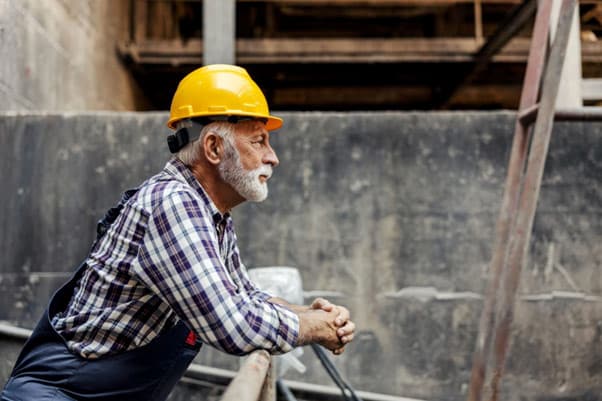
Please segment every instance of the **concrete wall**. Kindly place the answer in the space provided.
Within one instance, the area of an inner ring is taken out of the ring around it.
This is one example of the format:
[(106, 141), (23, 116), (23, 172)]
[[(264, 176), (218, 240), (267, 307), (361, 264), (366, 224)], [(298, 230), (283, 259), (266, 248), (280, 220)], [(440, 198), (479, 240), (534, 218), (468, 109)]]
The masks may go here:
[(128, 38), (129, 1), (117, 0), (0, 0), (0, 101), (0, 110), (28, 110), (32, 111), (47, 110), (59, 111), (72, 110), (132, 110), (137, 108), (136, 99), (142, 99), (129, 73), (119, 60), (116, 51), (117, 42)]
[[(512, 113), (284, 113), (285, 128), (271, 137), (281, 162), (270, 182), (270, 196), (265, 203), (242, 205), (234, 213), (243, 259), (248, 267), (275, 265), (299, 267), (308, 297), (327, 293), (334, 300), (349, 306), (358, 325), (358, 338), (335, 363), (357, 389), (434, 400), (464, 400), (465, 396), (497, 214), (499, 209), (514, 121)], [(121, 190), (133, 186), (162, 167), (168, 157), (164, 146), (166, 114), (109, 113), (54, 115), (5, 115), (0, 118), (0, 170), (2, 175), (4, 212), (0, 214), (0, 318), (31, 327), (45, 306), (49, 294), (83, 258), (93, 236), (95, 221), (119, 198)], [(602, 382), (602, 123), (558, 123), (555, 128), (546, 167), (529, 260), (522, 275), (508, 367), (502, 383), (502, 400), (601, 400)], [(286, 377), (323, 384), (332, 384), (309, 349), (302, 358), (309, 370), (305, 375), (290, 372)], [(237, 360), (206, 349), (197, 361), (237, 369)], [(6, 376), (12, 361), (5, 360), (0, 371)]]

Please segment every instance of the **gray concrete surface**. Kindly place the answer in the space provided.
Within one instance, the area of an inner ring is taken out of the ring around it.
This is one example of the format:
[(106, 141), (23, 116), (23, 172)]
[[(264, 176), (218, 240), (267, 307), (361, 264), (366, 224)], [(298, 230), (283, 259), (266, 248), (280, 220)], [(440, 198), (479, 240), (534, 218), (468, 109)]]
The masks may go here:
[(137, 108), (138, 99), (143, 99), (131, 75), (119, 59), (116, 50), (118, 41), (126, 40), (129, 34), (128, 15), (129, 1), (115, 0), (17, 0), (0, 0), (0, 101), (0, 110), (27, 110), (31, 111), (46, 110), (62, 111), (69, 110), (131, 110)]
[[(357, 339), (335, 363), (357, 389), (432, 400), (464, 400), (496, 220), (500, 204), (513, 126), (513, 113), (383, 113), (282, 113), (286, 126), (271, 138), (281, 162), (270, 182), (270, 197), (262, 204), (246, 204), (233, 211), (244, 263), (248, 266), (298, 266), (308, 298), (322, 293), (350, 307), (359, 330)], [(166, 160), (164, 113), (95, 113), (91, 114), (35, 115), (4, 114), (0, 118), (0, 166), (3, 188), (0, 196), (5, 209), (0, 215), (0, 319), (31, 327), (42, 311), (51, 292), (84, 257), (93, 235), (96, 220), (119, 198), (121, 190), (131, 187), (162, 167)], [(530, 255), (522, 275), (508, 366), (502, 385), (503, 400), (602, 400), (602, 381), (602, 123), (559, 123), (555, 127), (541, 192)], [(287, 378), (323, 384), (332, 384), (308, 348), (302, 358), (309, 371), (303, 375), (289, 371)], [(239, 361), (207, 348), (196, 361), (236, 370)], [(179, 398), (188, 390), (178, 389)]]

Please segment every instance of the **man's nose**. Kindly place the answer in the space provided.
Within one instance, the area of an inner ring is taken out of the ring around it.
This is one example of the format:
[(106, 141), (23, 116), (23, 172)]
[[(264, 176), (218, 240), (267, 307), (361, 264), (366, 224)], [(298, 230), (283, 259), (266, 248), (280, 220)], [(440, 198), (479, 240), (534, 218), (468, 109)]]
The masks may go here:
[(269, 146), (267, 151), (264, 155), (263, 159), (263, 163), (270, 164), (274, 167), (275, 167), (279, 164), (279, 160), (274, 149), (270, 146)]

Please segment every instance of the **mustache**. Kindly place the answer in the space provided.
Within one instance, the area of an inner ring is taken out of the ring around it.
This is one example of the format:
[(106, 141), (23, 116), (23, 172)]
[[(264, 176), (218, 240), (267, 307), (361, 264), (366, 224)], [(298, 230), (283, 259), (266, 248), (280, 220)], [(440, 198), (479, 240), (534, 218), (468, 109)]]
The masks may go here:
[(264, 164), (258, 168), (253, 171), (256, 176), (265, 175), (268, 179), (272, 177), (271, 176), (273, 172), (273, 170), (272, 166), (268, 164)]

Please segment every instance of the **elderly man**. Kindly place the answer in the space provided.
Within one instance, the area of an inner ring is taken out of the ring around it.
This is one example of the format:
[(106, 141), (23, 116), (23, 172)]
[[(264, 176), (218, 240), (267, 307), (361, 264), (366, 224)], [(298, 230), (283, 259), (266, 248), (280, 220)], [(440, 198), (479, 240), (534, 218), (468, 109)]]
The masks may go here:
[(120, 202), (99, 222), (96, 239), (88, 255), (71, 280), (54, 295), (46, 312), (19, 356), (12, 374), (2, 394), (2, 400), (164, 400), (204, 342), (234, 355), (243, 355), (257, 349), (264, 349), (274, 354), (285, 353), (298, 346), (317, 342), (338, 355), (353, 338), (355, 327), (346, 309), (319, 298), (309, 306), (292, 305), (259, 290), (250, 280), (240, 258), (230, 210), (246, 200), (260, 202), (268, 196), (267, 182), (279, 160), (270, 144), (270, 131), (280, 128), (282, 120), (270, 115), (264, 95), (243, 68), (224, 65), (212, 65), (195, 70), (182, 80), (173, 98), (168, 126), (178, 131), (167, 139), (171, 151), (176, 154), (162, 171), (134, 189), (125, 192)]

